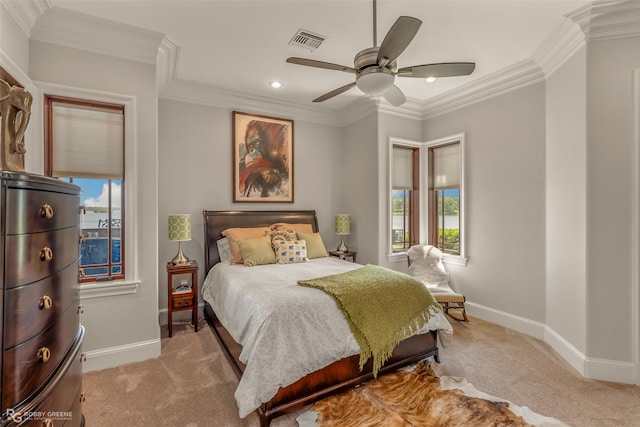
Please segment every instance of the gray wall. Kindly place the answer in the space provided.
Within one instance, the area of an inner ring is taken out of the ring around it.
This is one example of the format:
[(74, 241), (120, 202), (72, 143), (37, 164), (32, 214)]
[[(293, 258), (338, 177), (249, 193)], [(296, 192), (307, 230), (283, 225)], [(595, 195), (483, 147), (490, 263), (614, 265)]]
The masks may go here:
[(634, 141), (634, 128), (633, 105), (632, 76), (633, 70), (640, 69), (640, 37), (597, 41), (589, 43), (587, 55), (588, 78), (587, 91), (588, 106), (587, 113), (587, 169), (588, 173), (587, 202), (588, 209), (587, 224), (588, 248), (587, 260), (588, 294), (587, 302), (588, 322), (587, 349), (589, 355), (595, 358), (630, 361), (632, 353), (631, 322), (632, 304), (638, 301), (632, 301), (632, 269), (637, 267), (637, 260), (631, 259), (633, 239), (639, 236), (632, 236), (632, 201), (639, 196), (632, 193), (635, 176)]
[(539, 83), (424, 121), (424, 140), (432, 140), (463, 132), (466, 140), (465, 165), (465, 213), (468, 266), (447, 265), (453, 287), (464, 294), (471, 302), (538, 322), (544, 322), (545, 318), (545, 140), (544, 83)]
[[(83, 350), (89, 354), (85, 368), (93, 365), (92, 352), (97, 350), (125, 348), (133, 343), (144, 343), (148, 355), (158, 355), (160, 351), (160, 332), (157, 319), (158, 281), (158, 196), (157, 98), (154, 66), (40, 42), (31, 41), (29, 53), (31, 78), (35, 81), (118, 94), (126, 94), (135, 97), (136, 120), (134, 141), (128, 141), (134, 149), (126, 159), (125, 184), (136, 190), (132, 199), (135, 209), (130, 206), (126, 217), (134, 220), (126, 224), (127, 248), (132, 262), (128, 263), (127, 278), (139, 281), (139, 285), (133, 294), (85, 298), (87, 288), (83, 288), (81, 295), (84, 311), (80, 321), (87, 328)], [(34, 144), (33, 150), (42, 150), (42, 145)], [(42, 122), (36, 123), (31, 126), (42, 126)]]
[[(177, 244), (167, 239), (167, 215), (174, 213), (190, 213), (192, 217), (192, 240), (183, 244), (183, 250), (187, 256), (204, 265), (203, 251), (204, 245), (202, 210), (250, 209), (255, 210), (280, 209), (311, 209), (317, 211), (320, 231), (328, 250), (335, 249), (339, 243), (333, 227), (333, 215), (341, 212), (345, 189), (343, 177), (345, 147), (342, 142), (342, 130), (337, 127), (322, 125), (294, 119), (294, 204), (232, 203), (232, 163), (231, 136), (232, 110), (162, 98), (159, 103), (159, 145), (158, 149), (159, 173), (158, 233), (159, 243), (158, 261), (160, 281), (159, 306), (164, 320), (167, 304), (167, 288), (165, 264), (177, 253)], [(200, 270), (200, 283), (207, 272)]]
[(546, 80), (546, 232), (546, 325), (569, 342), (582, 353), (586, 353), (587, 266), (586, 253), (587, 186), (586, 91), (586, 47), (582, 49)]

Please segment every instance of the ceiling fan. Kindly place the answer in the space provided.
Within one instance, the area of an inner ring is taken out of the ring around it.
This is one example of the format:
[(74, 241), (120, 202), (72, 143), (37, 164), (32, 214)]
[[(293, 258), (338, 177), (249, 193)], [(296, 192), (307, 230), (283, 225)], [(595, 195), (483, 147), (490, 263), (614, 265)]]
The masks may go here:
[(468, 62), (437, 63), (397, 68), (396, 60), (414, 38), (423, 21), (416, 18), (407, 16), (400, 16), (395, 22), (385, 37), (379, 48), (377, 44), (377, 31), (376, 0), (373, 0), (373, 47), (365, 49), (357, 53), (354, 59), (354, 67), (296, 57), (289, 57), (286, 62), (294, 64), (339, 71), (355, 74), (356, 81), (333, 90), (313, 100), (313, 102), (322, 102), (340, 94), (356, 86), (365, 94), (373, 96), (382, 95), (392, 106), (398, 106), (406, 102), (406, 97), (394, 83), (395, 77), (431, 78), (468, 75), (474, 71), (476, 63)]

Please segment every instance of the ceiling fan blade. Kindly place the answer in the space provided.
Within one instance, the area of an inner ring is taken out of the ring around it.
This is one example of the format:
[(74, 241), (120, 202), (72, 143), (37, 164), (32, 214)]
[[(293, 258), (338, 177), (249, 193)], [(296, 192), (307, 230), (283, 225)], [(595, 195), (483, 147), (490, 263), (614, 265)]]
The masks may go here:
[(354, 68), (337, 64), (320, 61), (302, 58), (296, 57), (287, 58), (286, 62), (294, 64), (319, 68), (341, 71), (345, 72), (356, 73), (356, 71)]
[(353, 82), (333, 90), (313, 100), (313, 102), (322, 102), (326, 100), (336, 96), (356, 86), (356, 82)]
[(384, 93), (383, 96), (390, 104), (396, 107), (405, 103), (406, 102), (406, 98), (402, 91), (395, 85), (394, 85)]
[(416, 18), (407, 16), (400, 16), (395, 22), (385, 37), (379, 49), (377, 61), (380, 66), (384, 66), (395, 61), (411, 42), (415, 36), (423, 21)]
[(472, 62), (456, 62), (452, 63), (437, 63), (406, 67), (399, 69), (397, 75), (401, 77), (414, 77), (418, 78), (439, 77), (462, 76), (471, 74), (474, 71), (476, 64)]

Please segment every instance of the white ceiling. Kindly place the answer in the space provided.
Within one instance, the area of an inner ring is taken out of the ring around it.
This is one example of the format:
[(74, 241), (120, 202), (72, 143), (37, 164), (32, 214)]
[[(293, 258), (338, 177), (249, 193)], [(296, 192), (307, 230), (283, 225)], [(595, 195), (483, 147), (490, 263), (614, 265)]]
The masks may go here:
[[(179, 47), (176, 74), (178, 80), (212, 87), (216, 89), (289, 103), (309, 105), (314, 98), (354, 80), (354, 75), (342, 72), (305, 67), (286, 63), (286, 57), (295, 56), (353, 66), (353, 57), (359, 51), (373, 45), (372, 0), (339, 1), (335, 0), (237, 0), (231, 1), (209, 0), (47, 0), (56, 12), (77, 12), (166, 35)], [(476, 62), (477, 68), (471, 76), (443, 78), (431, 83), (411, 78), (396, 78), (396, 83), (410, 100), (423, 103), (433, 97), (486, 77), (521, 61), (531, 59), (542, 42), (567, 19), (565, 15), (589, 3), (584, 0), (449, 0), (443, 1), (421, 0), (378, 0), (378, 46), (398, 16), (407, 15), (419, 18), (423, 23), (414, 40), (398, 59), (398, 67), (438, 62), (467, 61)], [(299, 28), (326, 36), (326, 41), (314, 52), (287, 44)], [(356, 87), (322, 104), (323, 108), (338, 110), (364, 95)], [(284, 86), (276, 91), (266, 84), (273, 80), (281, 81)]]

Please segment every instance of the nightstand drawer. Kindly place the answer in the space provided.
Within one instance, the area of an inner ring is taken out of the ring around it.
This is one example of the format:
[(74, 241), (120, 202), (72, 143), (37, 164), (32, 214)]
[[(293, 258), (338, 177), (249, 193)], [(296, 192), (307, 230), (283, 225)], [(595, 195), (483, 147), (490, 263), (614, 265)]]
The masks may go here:
[(5, 321), (16, 326), (5, 330), (4, 343), (6, 349), (10, 349), (16, 345), (33, 337), (39, 333), (49, 325), (55, 322), (72, 303), (79, 304), (79, 290), (77, 265), (74, 263), (54, 275), (40, 281), (28, 285), (7, 289), (5, 297)]
[(184, 296), (177, 297), (173, 296), (173, 302), (172, 306), (174, 309), (181, 308), (192, 307), (193, 305), (193, 295), (189, 293), (189, 296), (183, 297)]
[(47, 232), (8, 236), (6, 239), (8, 248), (16, 248), (5, 252), (5, 288), (10, 288), (30, 283), (49, 276), (63, 269), (78, 259), (79, 253), (79, 228), (75, 226), (70, 228)]
[(79, 224), (80, 213), (78, 207), (80, 200), (80, 195), (26, 189), (8, 188), (7, 193), (7, 210), (6, 233), (10, 235), (46, 231), (74, 226)]

